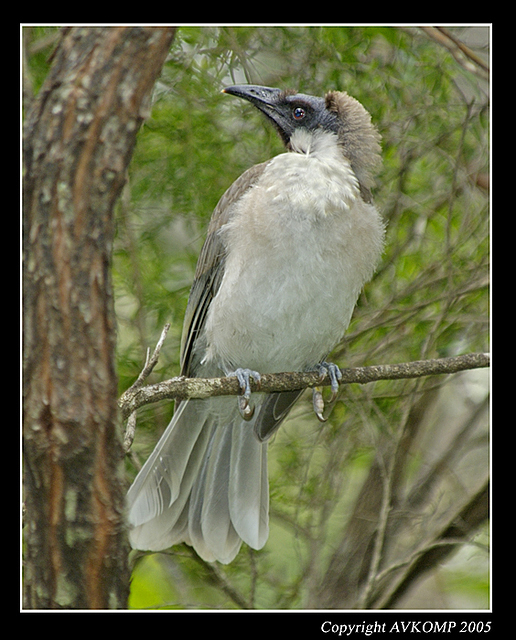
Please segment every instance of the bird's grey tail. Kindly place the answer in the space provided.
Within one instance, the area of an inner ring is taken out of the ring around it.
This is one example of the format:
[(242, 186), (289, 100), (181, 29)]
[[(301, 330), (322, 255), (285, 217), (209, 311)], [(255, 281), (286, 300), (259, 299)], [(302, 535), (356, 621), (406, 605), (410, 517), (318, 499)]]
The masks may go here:
[(182, 542), (191, 545), (202, 558), (208, 561), (232, 562), (239, 550), (243, 540), (254, 549), (263, 548), (268, 536), (268, 512), (267, 443), (259, 441), (254, 432), (252, 423), (242, 420), (234, 397), (210, 399), (210, 401), (190, 400), (180, 404), (165, 432), (129, 490), (127, 498), (130, 542), (133, 548), (158, 551)]

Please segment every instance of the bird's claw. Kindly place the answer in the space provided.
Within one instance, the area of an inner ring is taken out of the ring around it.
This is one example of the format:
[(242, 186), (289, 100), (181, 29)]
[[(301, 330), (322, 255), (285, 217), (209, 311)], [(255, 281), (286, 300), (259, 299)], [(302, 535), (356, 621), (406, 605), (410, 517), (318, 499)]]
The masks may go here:
[(241, 394), (238, 398), (238, 406), (240, 414), (244, 420), (249, 420), (253, 417), (254, 411), (254, 406), (250, 404), (251, 390), (251, 377), (259, 388), (260, 387), (261, 377), (259, 373), (249, 369), (239, 368), (232, 372), (227, 376), (236, 377), (240, 385)]
[[(339, 388), (339, 382), (342, 378), (342, 374), (338, 366), (332, 363), (323, 362), (318, 366), (318, 370), (321, 381), (328, 375), (330, 379), (330, 384), (332, 393), (330, 398), (330, 402), (333, 402), (337, 396)], [(317, 417), (321, 422), (325, 422), (327, 419), (323, 417), (324, 405), (325, 407), (323, 396), (320, 388), (316, 387), (313, 390), (313, 394), (312, 399), (314, 411)]]
[(330, 400), (331, 403), (336, 399), (339, 389), (339, 382), (342, 378), (342, 374), (338, 366), (332, 363), (327, 362), (323, 361), (325, 362), (321, 362), (318, 369), (321, 381), (327, 374), (330, 379), (330, 383), (332, 394)]
[(250, 404), (248, 399), (242, 396), (238, 396), (238, 406), (241, 417), (248, 422), (253, 417), (255, 408), (254, 405)]
[(327, 419), (323, 417), (324, 405), (324, 400), (321, 392), (319, 388), (313, 388), (312, 394), (313, 408), (316, 415), (320, 422), (326, 422)]

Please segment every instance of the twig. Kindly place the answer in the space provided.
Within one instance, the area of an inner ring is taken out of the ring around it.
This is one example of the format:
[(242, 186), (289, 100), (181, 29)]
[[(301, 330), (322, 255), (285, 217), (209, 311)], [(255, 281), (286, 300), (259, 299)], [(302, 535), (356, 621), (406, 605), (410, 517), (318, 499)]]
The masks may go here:
[[(164, 343), (167, 334), (170, 328), (170, 323), (166, 323), (163, 329), (160, 337), (151, 357), (149, 348), (147, 352), (146, 362), (143, 369), (134, 383), (124, 394), (134, 394), (141, 388), (145, 380), (150, 374), (156, 365), (158, 361), (161, 349)], [(128, 420), (124, 436), (123, 448), (125, 453), (129, 451), (133, 443), (136, 427), (136, 408), (131, 411), (128, 415), (124, 414), (124, 418), (128, 418)]]
[(465, 69), (486, 79), (489, 77), (489, 68), (486, 63), (459, 39), (454, 36), (449, 30), (443, 27), (420, 27), (431, 39), (448, 49), (457, 62)]
[(203, 567), (207, 574), (208, 578), (214, 585), (218, 587), (238, 605), (241, 609), (246, 610), (254, 608), (246, 601), (242, 594), (228, 582), (223, 574), (214, 563), (210, 563), (204, 560), (191, 550), (191, 557)]
[(170, 328), (170, 323), (166, 323), (163, 329), (160, 337), (151, 357), (150, 354), (150, 349), (147, 350), (146, 362), (143, 369), (135, 382), (126, 392), (131, 392), (141, 387), (144, 381), (150, 374), (156, 365), (158, 361), (161, 349), (164, 343), (167, 334)]
[(127, 423), (126, 429), (124, 434), (123, 449), (125, 454), (127, 454), (131, 448), (134, 439), (136, 427), (136, 410), (129, 416)]
[[(210, 397), (228, 395), (238, 395), (240, 391), (238, 380), (234, 377), (210, 378), (187, 378), (182, 376), (144, 387), (139, 382), (148, 366), (147, 365), (135, 384), (120, 397), (119, 404), (124, 419), (142, 406), (164, 399), (184, 400), (190, 398), (204, 399)], [(342, 369), (341, 385), (354, 383), (363, 384), (380, 380), (392, 380), (422, 377), (432, 375), (451, 374), (470, 369), (489, 367), (490, 355), (483, 353), (471, 353), (465, 355), (395, 364), (388, 364)], [(267, 393), (297, 390), (319, 386), (330, 386), (330, 381), (327, 375), (322, 380), (318, 371), (288, 373), (262, 374), (259, 388), (253, 382), (250, 390)]]
[[(489, 504), (490, 486), (487, 479), (459, 510), (455, 512), (441, 530), (432, 534), (432, 539), (428, 541), (412, 555), (402, 575), (390, 584), (383, 595), (379, 594), (374, 606), (378, 609), (392, 608), (413, 582), (430, 569), (442, 561), (456, 548), (459, 541), (466, 542), (468, 537), (489, 515)], [(382, 573), (378, 577), (377, 582), (386, 575)]]

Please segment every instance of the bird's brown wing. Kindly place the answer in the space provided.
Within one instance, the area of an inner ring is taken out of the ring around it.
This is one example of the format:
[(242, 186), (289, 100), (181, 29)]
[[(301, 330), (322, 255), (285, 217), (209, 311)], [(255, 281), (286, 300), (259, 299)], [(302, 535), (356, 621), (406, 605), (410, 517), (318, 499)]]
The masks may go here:
[(224, 272), (226, 251), (219, 233), (220, 228), (230, 220), (234, 211), (234, 206), (243, 196), (259, 179), (269, 162), (265, 162), (254, 166), (243, 173), (227, 190), (222, 196), (214, 210), (208, 227), (207, 236), (199, 257), (184, 319), (180, 356), (181, 368), (181, 374), (190, 377), (195, 375), (199, 363), (194, 359), (194, 347), (197, 339), (201, 333), (205, 322), (210, 303), (218, 291)]

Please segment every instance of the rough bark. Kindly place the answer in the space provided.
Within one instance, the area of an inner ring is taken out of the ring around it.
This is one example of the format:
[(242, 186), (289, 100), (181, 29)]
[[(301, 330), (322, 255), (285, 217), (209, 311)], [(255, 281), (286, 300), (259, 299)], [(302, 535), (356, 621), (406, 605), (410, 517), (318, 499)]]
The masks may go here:
[(117, 410), (117, 378), (115, 370), (115, 326), (110, 271), (111, 252), (114, 230), (114, 205), (122, 188), (138, 130), (148, 106), (149, 95), (169, 49), (174, 33), (173, 28), (66, 28), (54, 56), (52, 69), (27, 115), (24, 142), (24, 273), (23, 288), (24, 322), (24, 480), (26, 516), (24, 608), (108, 609), (126, 607), (129, 585), (126, 540), (123, 519), (123, 455)]

